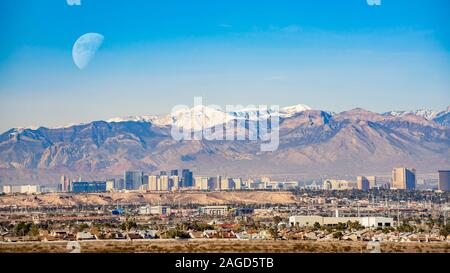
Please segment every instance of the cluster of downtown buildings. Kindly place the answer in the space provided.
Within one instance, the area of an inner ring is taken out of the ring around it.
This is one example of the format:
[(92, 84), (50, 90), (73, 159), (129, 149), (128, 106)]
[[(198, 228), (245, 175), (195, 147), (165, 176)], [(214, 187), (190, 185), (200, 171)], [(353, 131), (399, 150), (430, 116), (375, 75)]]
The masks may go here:
[(61, 192), (95, 192), (114, 191), (131, 190), (168, 192), (169, 191), (194, 190), (202, 191), (253, 190), (278, 189), (282, 189), (286, 190), (298, 188), (299, 181), (279, 182), (270, 181), (270, 178), (263, 178), (255, 180), (251, 179), (245, 181), (241, 178), (235, 178), (220, 176), (211, 177), (209, 176), (194, 176), (192, 171), (188, 169), (182, 169), (180, 173), (180, 170), (162, 171), (158, 174), (145, 174), (141, 171), (125, 171), (123, 178), (118, 179), (114, 179), (98, 182), (73, 182), (67, 177), (63, 176), (59, 187)]
[[(352, 189), (367, 190), (375, 188), (379, 188), (403, 190), (415, 190), (417, 182), (416, 175), (416, 170), (411, 168), (394, 168), (392, 171), (391, 183), (378, 183), (376, 176), (358, 176), (356, 181), (356, 185), (353, 181), (343, 180), (327, 179), (323, 181), (322, 189), (327, 190), (350, 190)], [(438, 190), (446, 191), (450, 191), (450, 170), (438, 170), (439, 177)]]
[[(259, 179), (250, 179), (234, 178), (222, 176), (211, 177), (209, 176), (194, 176), (192, 171), (188, 169), (181, 170), (161, 171), (158, 175), (152, 174), (145, 174), (141, 171), (125, 171), (123, 178), (117, 179), (111, 179), (104, 181), (93, 181), (85, 182), (80, 179), (74, 181), (66, 176), (62, 176), (59, 184), (55, 185), (8, 185), (0, 186), (0, 193), (26, 193), (31, 194), (36, 193), (63, 192), (86, 193), (119, 191), (126, 190), (159, 191), (163, 192), (187, 190), (208, 191), (259, 190), (290, 190), (300, 188), (300, 183), (297, 181), (273, 181), (267, 177), (263, 177)], [(370, 189), (377, 188), (408, 190), (416, 190), (416, 173), (415, 169), (409, 168), (394, 168), (392, 171), (392, 177), (390, 182), (386, 183), (378, 183), (376, 176), (358, 176), (355, 182), (347, 180), (326, 179), (322, 181), (322, 185), (314, 184), (307, 186), (307, 188), (321, 190), (349, 190), (356, 189), (365, 191)], [(444, 191), (450, 191), (450, 170), (438, 171), (439, 177), (438, 189)]]

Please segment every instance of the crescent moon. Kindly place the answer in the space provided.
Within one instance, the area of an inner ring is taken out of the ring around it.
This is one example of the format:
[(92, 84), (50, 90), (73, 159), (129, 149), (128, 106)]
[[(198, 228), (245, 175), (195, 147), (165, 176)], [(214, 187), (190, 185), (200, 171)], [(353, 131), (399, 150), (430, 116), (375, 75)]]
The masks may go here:
[(86, 33), (77, 39), (73, 46), (72, 53), (72, 57), (75, 64), (79, 69), (84, 69), (90, 62), (102, 44), (104, 40), (104, 36), (100, 34), (96, 33)]

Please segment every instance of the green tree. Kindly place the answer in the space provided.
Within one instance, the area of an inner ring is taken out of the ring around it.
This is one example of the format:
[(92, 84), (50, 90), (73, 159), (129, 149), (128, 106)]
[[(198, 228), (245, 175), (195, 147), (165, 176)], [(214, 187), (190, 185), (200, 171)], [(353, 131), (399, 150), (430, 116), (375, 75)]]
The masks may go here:
[(127, 219), (126, 221), (120, 224), (120, 228), (125, 231), (129, 231), (133, 228), (137, 228), (137, 225), (135, 221), (129, 220)]
[(35, 236), (34, 237), (39, 235), (39, 230), (38, 226), (37, 226), (33, 224), (30, 229), (28, 234), (31, 236)]
[(321, 228), (321, 227), (320, 223), (316, 222), (315, 222), (313, 226), (314, 230), (320, 230)]
[(360, 230), (364, 228), (359, 222), (360, 221), (353, 221), (355, 222), (349, 221), (347, 223), (347, 227), (351, 230)]
[(77, 228), (78, 230), (79, 231), (83, 231), (89, 228), (89, 225), (85, 223), (80, 224)]
[(347, 228), (346, 224), (340, 222), (336, 225), (336, 229), (340, 231), (345, 230)]
[(448, 236), (450, 233), (450, 224), (449, 224), (442, 226), (440, 230), (440, 235), (444, 236)]
[(340, 231), (335, 232), (333, 234), (333, 238), (336, 239), (341, 239), (343, 235), (344, 234)]
[(273, 224), (274, 222), (277, 226), (282, 220), (283, 219), (279, 216), (274, 216), (273, 219)]
[(14, 226), (13, 231), (16, 236), (24, 236), (28, 234), (30, 230), (32, 223), (20, 222)]
[(278, 237), (278, 230), (275, 226), (275, 228), (270, 228), (269, 230), (269, 234), (270, 234), (272, 238), (276, 240)]
[(415, 228), (410, 225), (406, 223), (402, 223), (402, 225), (398, 226), (397, 229), (398, 232), (413, 232)]
[(190, 235), (186, 232), (181, 230), (175, 229), (170, 229), (172, 230), (168, 230), (166, 234), (168, 238), (190, 238)]

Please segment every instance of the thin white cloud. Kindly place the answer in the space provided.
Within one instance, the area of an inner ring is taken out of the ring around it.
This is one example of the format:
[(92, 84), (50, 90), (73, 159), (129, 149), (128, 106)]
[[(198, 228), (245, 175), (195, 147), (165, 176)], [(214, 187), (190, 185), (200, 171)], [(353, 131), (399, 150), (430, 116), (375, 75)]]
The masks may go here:
[(231, 28), (232, 26), (233, 25), (222, 23), (224, 24), (219, 24), (219, 27), (226, 28)]
[(381, 0), (366, 0), (367, 4), (370, 6), (380, 6), (381, 4)]
[(66, 0), (66, 1), (69, 6), (73, 6), (75, 5), (80, 6), (81, 4), (81, 0)]

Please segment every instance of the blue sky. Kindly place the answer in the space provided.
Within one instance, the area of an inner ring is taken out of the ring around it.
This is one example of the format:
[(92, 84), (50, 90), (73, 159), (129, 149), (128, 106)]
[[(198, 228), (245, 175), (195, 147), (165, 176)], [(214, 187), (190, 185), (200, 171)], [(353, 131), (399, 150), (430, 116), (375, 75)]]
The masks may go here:
[[(193, 96), (203, 96), (204, 104), (276, 104), (281, 106), (302, 103), (317, 109), (339, 111), (362, 107), (372, 111), (407, 110), (422, 108), (441, 110), (450, 105), (450, 2), (446, 0), (382, 0), (381, 6), (368, 6), (366, 0), (252, 1), (168, 0), (162, 1), (81, 0), (81, 6), (68, 6), (65, 0), (16, 0), (0, 2), (0, 132), (15, 127), (35, 125), (51, 126), (102, 119), (119, 116), (167, 113), (177, 104), (193, 105)], [(105, 37), (104, 43), (87, 68), (79, 70), (72, 61), (72, 47), (77, 38), (88, 32), (97, 32)]]

